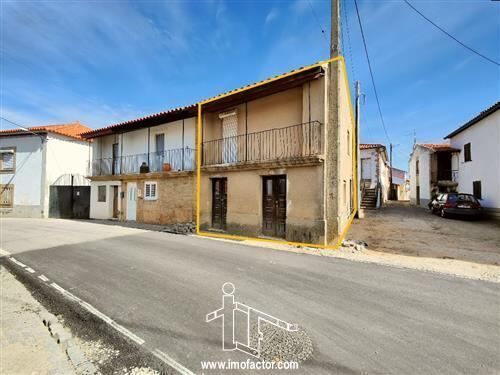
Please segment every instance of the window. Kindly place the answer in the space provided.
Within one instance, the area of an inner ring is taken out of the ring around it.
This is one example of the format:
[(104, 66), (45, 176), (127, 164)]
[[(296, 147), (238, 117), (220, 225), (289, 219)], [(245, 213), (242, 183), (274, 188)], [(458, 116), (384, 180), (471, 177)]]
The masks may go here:
[(467, 162), (472, 160), (471, 157), (471, 143), (468, 143), (464, 145), (464, 162)]
[(101, 185), (99, 186), (98, 187), (98, 197), (97, 201), (100, 202), (106, 202), (106, 190), (107, 186), (105, 185)]
[(416, 163), (416, 173), (418, 176), (419, 172), (419, 161), (417, 158)]
[(165, 149), (165, 134), (161, 133), (162, 134), (156, 134), (155, 139), (155, 151), (158, 153), (160, 153), (164, 151)]
[(354, 207), (354, 202), (353, 197), (354, 199), (353, 181), (354, 180), (350, 179), (350, 204), (349, 211), (352, 212)]
[(144, 199), (147, 200), (156, 200), (157, 198), (157, 182), (145, 182), (144, 193)]
[(13, 203), (14, 185), (10, 184), (6, 185), (4, 184), (0, 184), (0, 208), (13, 208)]
[(343, 205), (346, 206), (347, 200), (347, 189), (346, 182), (347, 181), (343, 180)]
[(473, 194), (476, 198), (481, 199), (482, 199), (481, 192), (481, 181), (473, 181)]
[(350, 142), (351, 144), (350, 137), (350, 133), (351, 132), (347, 131), (347, 155), (350, 155), (350, 150), (351, 146)]
[(9, 149), (4, 149), (0, 150), (0, 171), (5, 172), (10, 172), (14, 171), (15, 167), (15, 149), (13, 148), (7, 148)]

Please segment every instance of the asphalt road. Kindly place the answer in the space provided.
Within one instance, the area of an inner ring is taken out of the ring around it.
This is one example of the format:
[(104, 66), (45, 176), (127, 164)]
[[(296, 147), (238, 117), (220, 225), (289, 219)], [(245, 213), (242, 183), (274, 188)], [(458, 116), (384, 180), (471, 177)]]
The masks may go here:
[(1, 219), (1, 247), (25, 263), (109, 316), (145, 340), (145, 345), (149, 350), (159, 349), (194, 372), (201, 373), (200, 360), (246, 360), (249, 356), (235, 352), (221, 352), (221, 322), (205, 323), (205, 315), (221, 306), (221, 285), (226, 282), (234, 282), (236, 300), (292, 323), (296, 323), (307, 332), (313, 343), (313, 356), (292, 373), (322, 374), (343, 373), (445, 374), (449, 373), (480, 374), (498, 373), (500, 369), (500, 285), (416, 271), (246, 246), (227, 242), (76, 221), (23, 219)]

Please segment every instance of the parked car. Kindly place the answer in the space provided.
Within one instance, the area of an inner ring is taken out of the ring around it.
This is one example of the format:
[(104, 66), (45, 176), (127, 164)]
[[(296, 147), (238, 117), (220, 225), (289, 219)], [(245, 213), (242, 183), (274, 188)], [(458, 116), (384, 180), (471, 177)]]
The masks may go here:
[(433, 213), (438, 213), (441, 217), (445, 217), (449, 215), (462, 215), (472, 217), (478, 217), (481, 213), (481, 206), (478, 199), (473, 194), (459, 193), (441, 193), (427, 205)]

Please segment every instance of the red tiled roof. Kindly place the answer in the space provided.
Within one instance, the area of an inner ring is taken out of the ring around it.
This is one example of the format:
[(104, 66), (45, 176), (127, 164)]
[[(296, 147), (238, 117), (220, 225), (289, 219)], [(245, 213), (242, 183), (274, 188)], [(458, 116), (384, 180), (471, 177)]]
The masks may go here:
[(167, 122), (167, 118), (177, 116), (175, 115), (186, 118), (195, 114), (196, 114), (196, 104), (176, 108), (134, 119), (110, 125), (109, 126), (93, 130), (91, 129), (81, 135), (85, 138), (90, 138), (110, 134), (115, 130), (122, 130), (126, 128), (128, 130), (135, 130), (134, 128), (139, 129), (141, 124), (145, 122), (158, 122), (157, 125), (162, 123), (162, 121)]
[(460, 150), (453, 147), (448, 144), (417, 144), (419, 145), (426, 148), (430, 149), (435, 152), (454, 151), (460, 151)]
[(360, 144), (360, 149), (363, 150), (368, 149), (381, 148), (385, 148), (385, 146), (381, 144)]
[[(82, 140), (81, 134), (89, 131), (92, 129), (77, 121), (76, 122), (64, 124), (54, 125), (48, 125), (36, 126), (28, 127), (27, 129), (32, 132), (47, 132), (61, 135), (76, 139)], [(0, 132), (0, 136), (5, 135), (10, 135), (23, 134), (27, 133), (25, 130), (19, 128), (15, 129), (1, 130)]]

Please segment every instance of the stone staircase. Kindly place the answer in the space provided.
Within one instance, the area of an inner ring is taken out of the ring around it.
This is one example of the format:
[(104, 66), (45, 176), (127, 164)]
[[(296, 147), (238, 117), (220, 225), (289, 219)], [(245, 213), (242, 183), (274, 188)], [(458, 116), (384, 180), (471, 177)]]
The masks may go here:
[(364, 189), (364, 190), (361, 202), (361, 208), (364, 209), (370, 210), (371, 209), (376, 209), (377, 199), (377, 190), (378, 189), (375, 188), (371, 189)]

